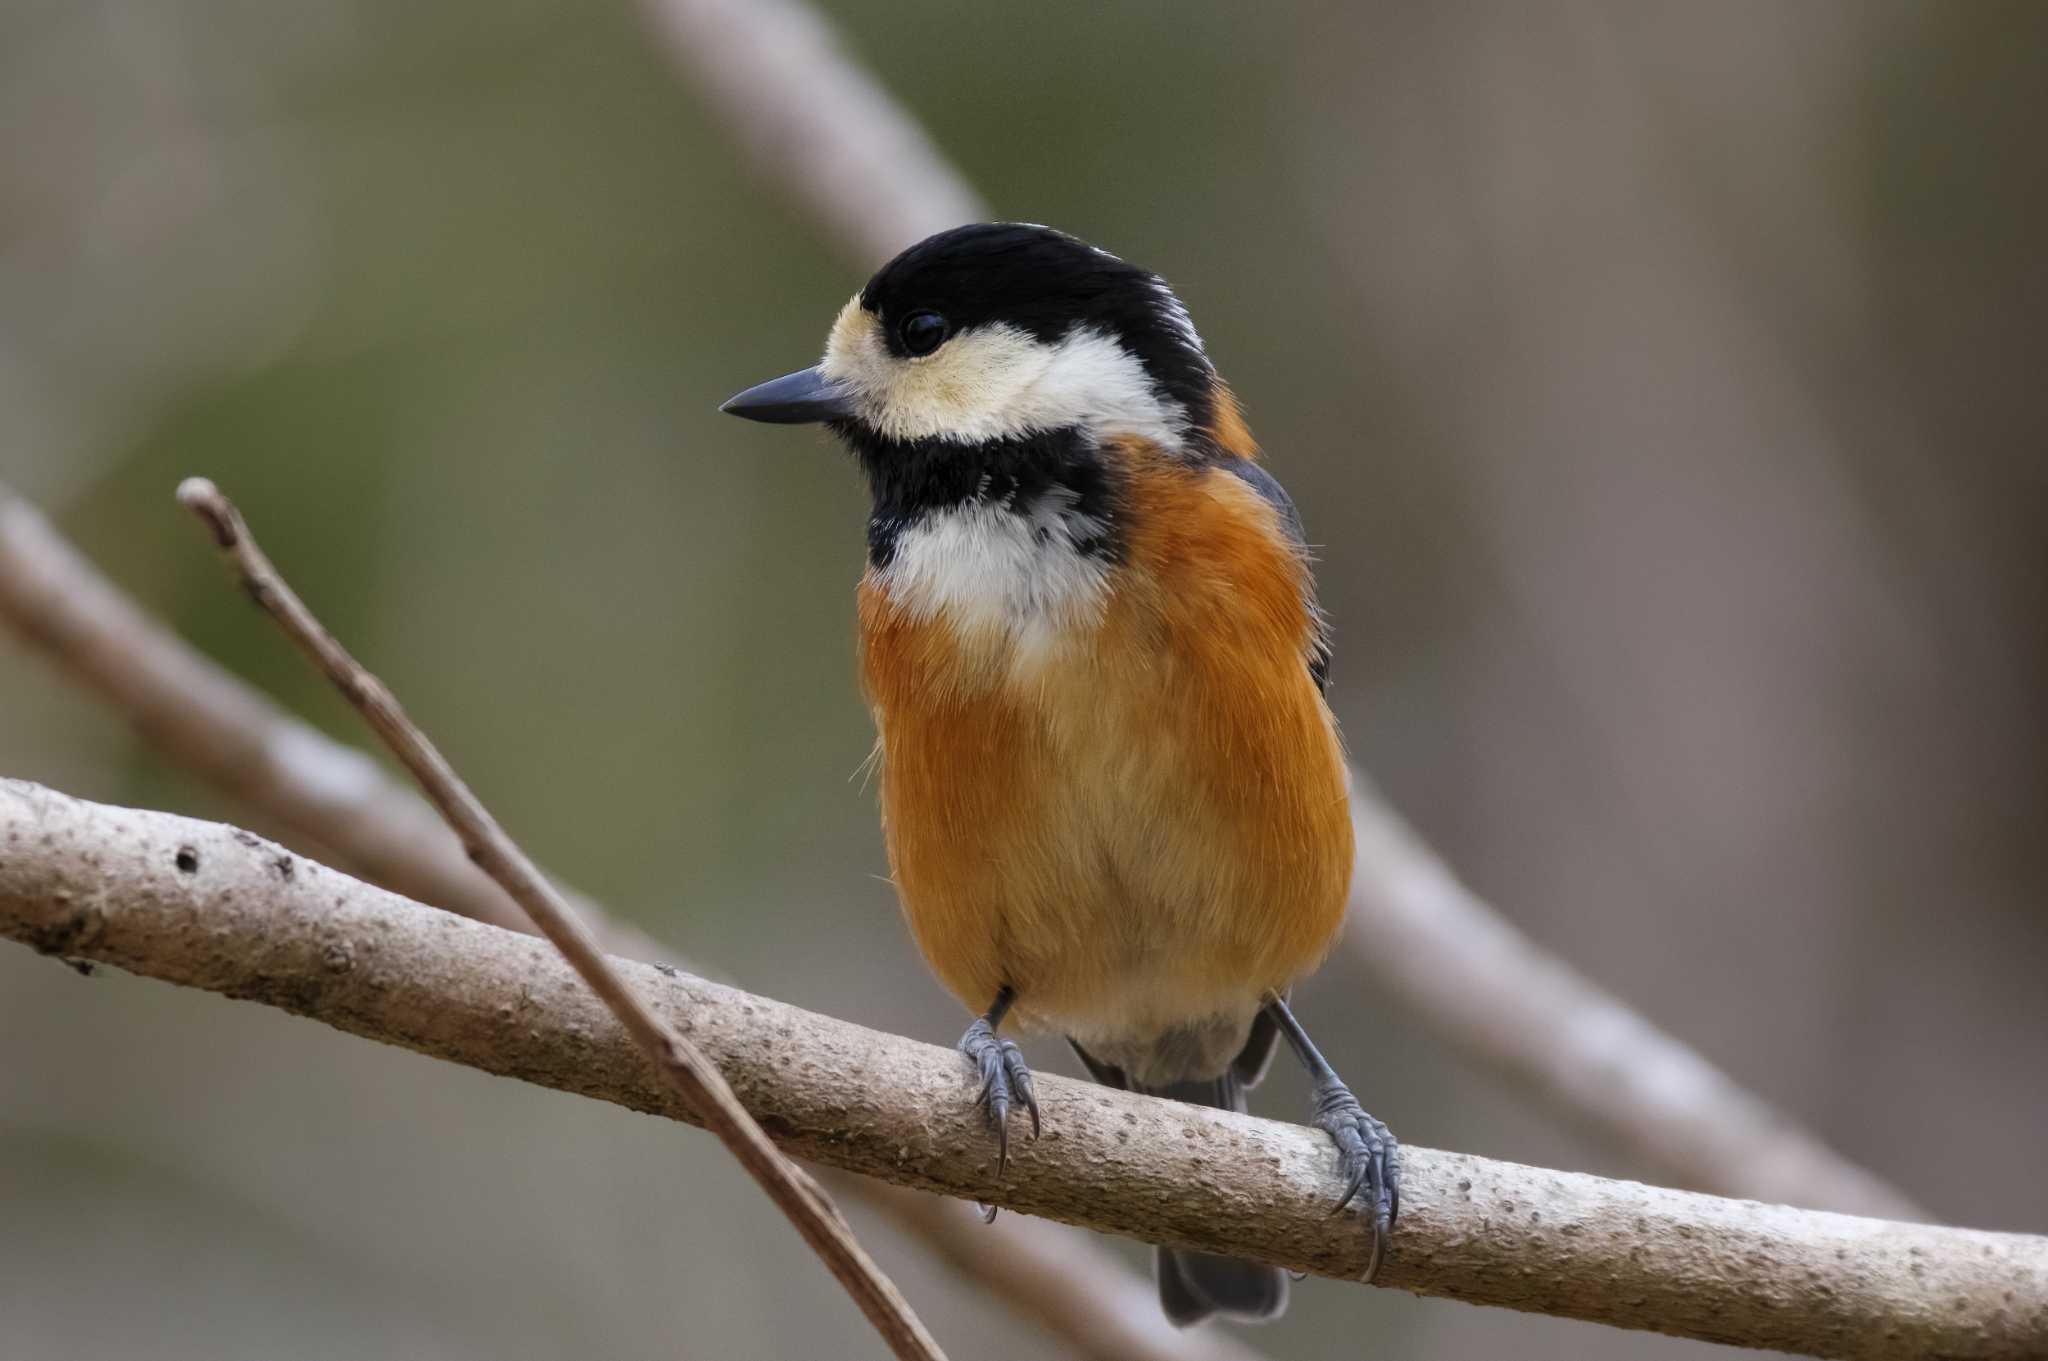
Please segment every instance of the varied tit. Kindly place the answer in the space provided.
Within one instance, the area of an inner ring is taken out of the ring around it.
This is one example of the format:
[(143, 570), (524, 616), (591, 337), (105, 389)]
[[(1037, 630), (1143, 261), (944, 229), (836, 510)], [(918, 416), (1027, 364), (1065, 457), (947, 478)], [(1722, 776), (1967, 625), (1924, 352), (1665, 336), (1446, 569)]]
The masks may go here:
[[(1353, 853), (1341, 743), (1323, 694), (1331, 652), (1297, 512), (1271, 474), (1182, 304), (1161, 278), (1054, 229), (1009, 223), (965, 226), (924, 240), (883, 267), (837, 316), (820, 365), (745, 390), (721, 409), (757, 422), (825, 422), (853, 452), (872, 490), (865, 572), (857, 590), (862, 680), (877, 730), (883, 820), (893, 881), (916, 942), (943, 984), (978, 1016), (958, 1045), (972, 1064), (1003, 1168), (1013, 1108), (1040, 1124), (1030, 1073), (1015, 1043), (997, 1034), (1003, 1020), (1059, 1031), (1102, 1083), (1238, 1112), (1283, 1037), (1314, 1080), (1314, 1122), (1334, 1140), (1346, 1191), (1369, 1205), (1377, 1267), (1399, 1209), (1397, 1144), (1317, 1052), (1288, 1007), (1289, 987), (1320, 964), (1341, 926)], [(1182, 1325), (1213, 1315), (1271, 1318), (1285, 1307), (1287, 1278), (1272, 1266), (1161, 1248), (1157, 1279), (1166, 1313)]]

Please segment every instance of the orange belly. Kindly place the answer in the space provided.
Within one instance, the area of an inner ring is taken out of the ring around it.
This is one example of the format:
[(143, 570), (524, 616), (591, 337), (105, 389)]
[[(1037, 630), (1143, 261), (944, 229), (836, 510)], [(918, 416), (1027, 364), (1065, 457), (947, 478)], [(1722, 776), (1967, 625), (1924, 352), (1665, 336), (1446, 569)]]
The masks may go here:
[(1302, 591), (1304, 567), (1277, 531), (1271, 509), (1228, 473), (1133, 460), (1124, 474), (1131, 507), (1123, 555), (1090, 607), (1027, 622), (948, 609), (910, 610), (871, 572), (860, 590), (863, 680), (879, 733), (884, 824), (893, 878), (916, 941), (942, 982), (972, 1010), (984, 1010), (1005, 984), (1016, 990), (1018, 1018), (1088, 1038), (1150, 1035), (1214, 1017), (1247, 1017), (1267, 990), (1283, 988), (1317, 966), (1340, 926), (1352, 855), (1343, 760), (1334, 724), (1303, 662), (1313, 623)]

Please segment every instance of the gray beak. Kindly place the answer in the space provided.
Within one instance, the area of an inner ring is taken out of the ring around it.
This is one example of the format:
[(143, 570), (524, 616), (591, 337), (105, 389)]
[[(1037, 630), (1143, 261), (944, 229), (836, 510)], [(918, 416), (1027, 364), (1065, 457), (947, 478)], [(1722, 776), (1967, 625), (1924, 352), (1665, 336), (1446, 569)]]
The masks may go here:
[(785, 424), (816, 423), (851, 417), (854, 413), (850, 397), (813, 367), (764, 382), (735, 395), (720, 406), (720, 411), (754, 421)]

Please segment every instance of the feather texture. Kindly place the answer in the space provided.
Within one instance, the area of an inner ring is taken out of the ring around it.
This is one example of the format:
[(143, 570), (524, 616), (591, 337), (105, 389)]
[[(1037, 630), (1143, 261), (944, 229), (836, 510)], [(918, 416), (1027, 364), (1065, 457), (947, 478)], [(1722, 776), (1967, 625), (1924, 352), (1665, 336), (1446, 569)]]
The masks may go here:
[[(870, 570), (860, 589), (863, 682), (883, 748), (880, 788), (892, 872), (913, 934), (941, 981), (975, 1011), (1005, 985), (1015, 988), (1021, 1021), (1057, 1027), (1147, 1085), (1217, 1076), (1240, 1051), (1263, 993), (1288, 986), (1320, 962), (1340, 924), (1351, 858), (1344, 769), (1335, 725), (1305, 665), (1319, 633), (1303, 555), (1275, 505), (1218, 459), (1196, 464), (1129, 436), (1103, 447), (1122, 495), (1123, 550), (1098, 591), (1063, 594), (1059, 610), (1032, 609), (1032, 590), (1007, 591), (991, 606), (986, 561), (965, 554), (949, 592), (945, 556), (928, 556), (914, 593), (884, 570)], [(1058, 582), (1071, 565), (1044, 564)]]

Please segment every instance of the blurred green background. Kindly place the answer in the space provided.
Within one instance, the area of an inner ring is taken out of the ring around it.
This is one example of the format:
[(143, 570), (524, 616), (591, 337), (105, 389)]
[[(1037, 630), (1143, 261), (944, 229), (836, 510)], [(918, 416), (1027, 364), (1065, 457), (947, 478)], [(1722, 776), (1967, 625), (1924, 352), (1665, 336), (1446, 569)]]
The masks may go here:
[[(2045, 1231), (2048, 682), (2048, 273), (2048, 6), (1869, 3), (928, 6), (870, 0), (826, 9), (1001, 215), (1060, 224), (1170, 277), (1307, 517), (1340, 645), (1332, 695), (1354, 753), (1470, 880), (1527, 930), (1947, 1220)], [(916, 962), (887, 889), (851, 656), (865, 495), (823, 435), (743, 426), (713, 412), (724, 395), (814, 358), (834, 310), (869, 272), (752, 169), (629, 4), (467, 0), (0, 0), (0, 473), (184, 636), (349, 742), (355, 721), (235, 594), (170, 489), (201, 472), (236, 496), (299, 589), (387, 680), (542, 861), (684, 950), (773, 995), (875, 1026), (946, 1041), (963, 1019)], [(875, 1357), (881, 1347), (729, 1160), (703, 1135), (343, 1038), (301, 1020), (5, 949), (0, 964), (0, 1353), (17, 1357)], [(1411, 1142), (1623, 1176), (1647, 1172), (1490, 1079), (1367, 991), (1340, 961), (1301, 991), (1309, 1023), (1369, 1105)], [(1705, 1357), (1702, 1346), (1309, 1281), (1286, 1319), (1249, 1339), (1274, 1357)], [(93, 798), (246, 821), (9, 638), (0, 637), (0, 770)], [(955, 1355), (1043, 1356), (1046, 1344), (876, 1224), (860, 1226)], [(1260, 1097), (1264, 1114), (1298, 1114), (1291, 1073)], [(1036, 1063), (1072, 1072), (1062, 1045), (1037, 1042)]]

